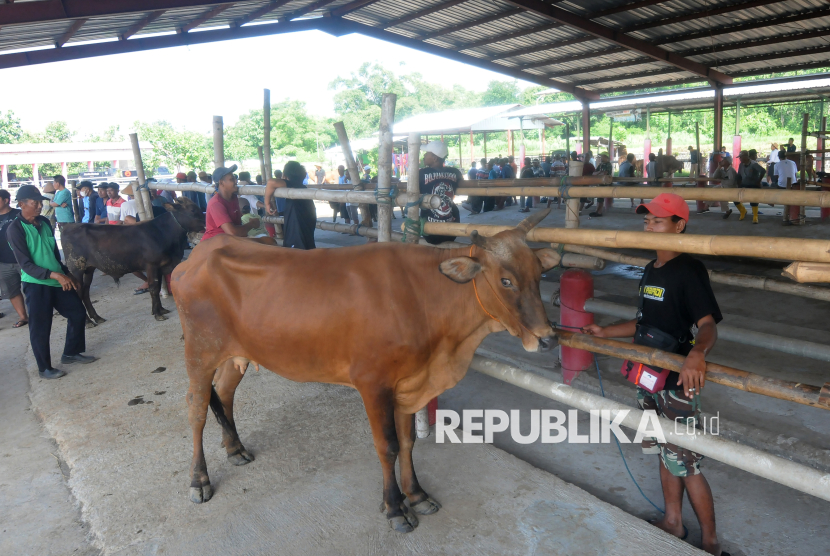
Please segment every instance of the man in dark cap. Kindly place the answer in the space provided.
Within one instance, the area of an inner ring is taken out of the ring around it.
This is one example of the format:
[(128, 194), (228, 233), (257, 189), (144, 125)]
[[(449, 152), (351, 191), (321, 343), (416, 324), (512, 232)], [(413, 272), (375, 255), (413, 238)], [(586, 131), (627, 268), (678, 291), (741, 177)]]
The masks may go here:
[[(207, 202), (204, 193), (193, 191), (182, 191), (183, 196), (191, 200), (203, 211), (206, 209)], [(187, 172), (187, 183), (197, 184), (197, 174), (193, 171)]]
[(64, 351), (61, 360), (62, 365), (94, 362), (96, 358), (82, 354), (85, 350), (85, 331), (86, 311), (76, 291), (80, 286), (63, 263), (54, 236), (54, 231), (47, 219), (40, 214), (45, 199), (35, 186), (27, 185), (19, 188), (15, 197), (22, 214), (8, 226), (6, 234), (9, 244), (22, 271), (22, 288), (29, 315), (30, 342), (41, 379), (55, 379), (66, 375), (63, 371), (53, 368), (50, 351), (50, 338), (53, 314), (55, 310), (67, 319), (67, 328)]
[(223, 233), (241, 237), (246, 237), (249, 230), (259, 228), (260, 224), (260, 218), (252, 218), (247, 224), (242, 224), (242, 216), (237, 196), (238, 192), (237, 179), (233, 172), (238, 168), (233, 164), (230, 168), (220, 167), (213, 172), (213, 181), (216, 186), (216, 193), (211, 198), (207, 205), (206, 218), (206, 230), (201, 240), (205, 241), (215, 236)]

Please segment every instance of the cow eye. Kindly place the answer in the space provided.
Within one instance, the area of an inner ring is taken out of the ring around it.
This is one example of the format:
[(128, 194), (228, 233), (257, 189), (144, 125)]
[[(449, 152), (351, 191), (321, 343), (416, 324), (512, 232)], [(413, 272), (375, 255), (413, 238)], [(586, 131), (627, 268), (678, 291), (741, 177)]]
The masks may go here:
[(503, 278), (501, 280), (502, 285), (507, 288), (511, 287), (512, 286), (512, 282), (509, 279)]

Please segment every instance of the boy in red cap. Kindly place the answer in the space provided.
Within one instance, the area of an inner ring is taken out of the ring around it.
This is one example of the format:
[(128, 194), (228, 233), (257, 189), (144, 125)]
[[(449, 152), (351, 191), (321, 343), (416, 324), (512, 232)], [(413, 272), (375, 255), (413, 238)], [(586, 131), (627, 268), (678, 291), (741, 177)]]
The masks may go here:
[[(634, 337), (634, 343), (678, 353), (687, 356), (680, 372), (668, 372), (664, 384), (637, 382), (637, 395), (639, 407), (678, 422), (680, 428), (697, 426), (700, 412), (700, 394), (705, 382), (706, 358), (717, 340), (716, 324), (722, 319), (704, 264), (685, 253), (658, 250), (656, 259), (647, 265), (640, 283), (639, 318), (625, 323), (604, 327), (593, 324), (584, 328), (583, 332), (605, 338)], [(652, 524), (680, 538), (686, 535), (681, 514), (683, 495), (686, 491), (700, 524), (703, 550), (715, 555), (722, 555), (716, 531), (713, 497), (708, 483), (699, 469), (700, 455), (670, 443), (659, 443), (653, 438), (643, 440), (642, 447), (644, 453), (661, 455), (660, 474), (666, 510), (664, 517)], [(638, 205), (636, 212), (644, 215), (645, 232), (662, 233), (685, 233), (690, 210), (685, 200), (676, 194), (662, 193), (646, 204)], [(656, 338), (663, 338), (664, 346), (649, 344)]]

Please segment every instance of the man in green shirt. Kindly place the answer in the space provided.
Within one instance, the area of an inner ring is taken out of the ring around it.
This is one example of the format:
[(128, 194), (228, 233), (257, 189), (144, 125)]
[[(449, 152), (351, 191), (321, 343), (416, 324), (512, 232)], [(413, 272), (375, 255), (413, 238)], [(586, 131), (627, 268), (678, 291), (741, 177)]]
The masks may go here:
[(56, 192), (51, 202), (50, 200), (50, 205), (55, 208), (55, 216), (60, 230), (63, 224), (75, 222), (72, 205), (71, 193), (65, 186), (66, 179), (61, 175), (56, 175), (53, 179)]
[(55, 310), (67, 319), (67, 330), (63, 355), (60, 361), (63, 365), (94, 362), (96, 358), (82, 354), (85, 350), (85, 333), (86, 311), (76, 291), (80, 286), (62, 262), (50, 223), (41, 213), (44, 197), (35, 186), (26, 185), (18, 188), (16, 199), (21, 213), (7, 228), (6, 237), (21, 271), (22, 288), (28, 310), (30, 341), (41, 378), (49, 379), (60, 378), (66, 373), (52, 367), (50, 348), (50, 337), (53, 314)]

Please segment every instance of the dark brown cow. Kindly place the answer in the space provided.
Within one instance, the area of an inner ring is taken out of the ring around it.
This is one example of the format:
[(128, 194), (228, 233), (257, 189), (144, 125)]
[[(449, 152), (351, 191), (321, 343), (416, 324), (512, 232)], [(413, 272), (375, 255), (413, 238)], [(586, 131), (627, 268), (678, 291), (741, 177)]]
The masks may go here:
[[(549, 248), (534, 252), (524, 243), (527, 232), (550, 212), (541, 210), (515, 228), (486, 239), (475, 234), (470, 248), (444, 249), (401, 243), (377, 243), (355, 247), (310, 250), (276, 249), (224, 234), (198, 244), (187, 261), (178, 266), (172, 274), (185, 343), (185, 355), (190, 384), (187, 399), (193, 442), (190, 497), (194, 503), (208, 501), (212, 493), (203, 451), (202, 436), (209, 404), (223, 429), (223, 444), (232, 463), (242, 466), (255, 459), (241, 443), (233, 418), (234, 393), (250, 361), (294, 381), (340, 384), (356, 388), (363, 398), (383, 472), (383, 510), (393, 529), (408, 533), (419, 523), (413, 513), (432, 514), (441, 507), (420, 487), (413, 468), (414, 414), (442, 392), (454, 386), (464, 376), (479, 344), (490, 333), (505, 330), (520, 338), (526, 351), (549, 350), (553, 333), (539, 295), (540, 272), (559, 263), (559, 254)], [(396, 481), (395, 462), (400, 457), (401, 489)]]
[(133, 225), (122, 225), (70, 224), (62, 227), (61, 240), (67, 267), (82, 286), (79, 294), (88, 312), (88, 326), (105, 322), (104, 318), (98, 315), (90, 299), (89, 291), (96, 267), (118, 282), (122, 276), (138, 271), (145, 272), (150, 286), (151, 310), (157, 320), (166, 320), (165, 314), (170, 312), (162, 306), (159, 297), (161, 277), (172, 272), (173, 268), (182, 261), (188, 232), (204, 231), (205, 225), (205, 216), (195, 203), (185, 198), (178, 198), (174, 204), (167, 204), (168, 212), (151, 220)]

